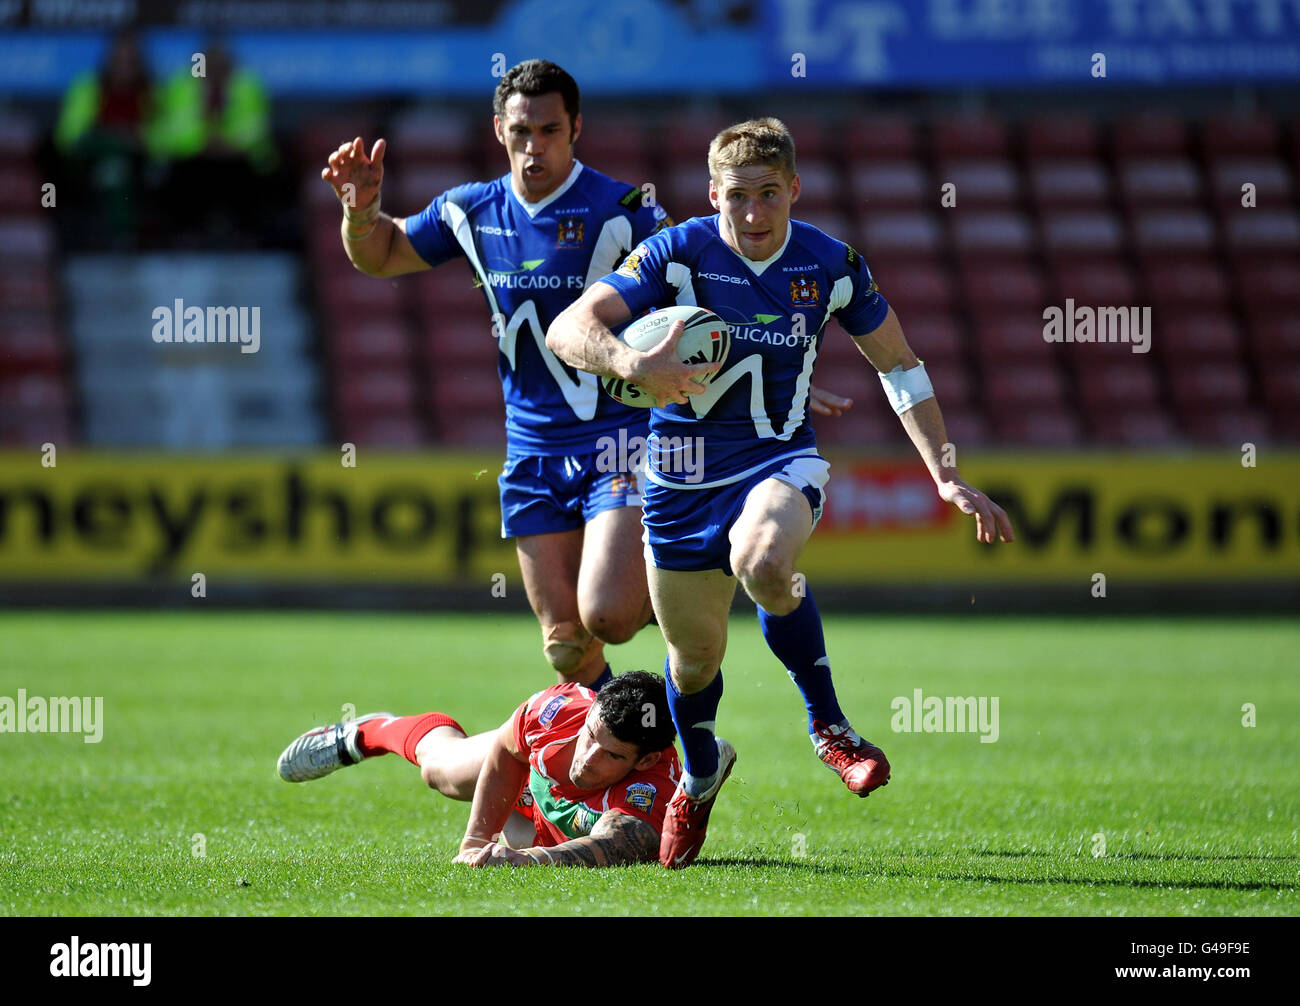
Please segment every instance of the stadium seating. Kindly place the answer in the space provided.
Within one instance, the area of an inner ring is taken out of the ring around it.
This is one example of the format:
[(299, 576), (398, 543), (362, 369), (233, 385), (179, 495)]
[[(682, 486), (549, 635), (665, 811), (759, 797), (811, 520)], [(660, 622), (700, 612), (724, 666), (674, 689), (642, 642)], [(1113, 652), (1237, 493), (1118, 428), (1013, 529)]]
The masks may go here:
[[(1141, 113), (1114, 118), (1039, 113), (1021, 121), (989, 114), (932, 118), (832, 111), (787, 116), (798, 142), (803, 194), (795, 214), (857, 245), (937, 386), (951, 437), (963, 443), (1043, 446), (1226, 443), (1238, 436), (1300, 440), (1300, 178), (1300, 128), (1267, 115)], [(335, 425), (368, 442), (502, 444), (502, 407), (489, 317), (469, 270), (459, 263), (391, 282), (356, 274), (339, 249), (337, 202), (311, 173), (320, 153), (346, 138), (328, 118), (300, 129), (296, 149), (313, 152), (304, 171), (307, 259), (329, 376)], [(703, 153), (727, 116), (694, 113), (665, 122), (589, 109), (578, 157), (629, 184), (654, 183), (657, 197), (676, 219), (710, 213)], [(433, 108), (396, 115), (389, 127), (395, 211), (414, 212), (445, 187), (505, 171), (500, 148), (483, 123)], [(858, 349), (832, 324), (824, 340), (817, 382), (859, 399), (849, 416), (815, 421), (826, 444), (901, 444), (899, 427)], [(1152, 308), (1152, 352), (1135, 354), (1129, 345), (1048, 345), (1043, 338), (1043, 310), (1070, 299), (1079, 305)], [(63, 367), (56, 326), (34, 322), (7, 343), (30, 371), (49, 375)], [(22, 270), (0, 283), (0, 312), (60, 303), (58, 286)], [(21, 220), (0, 238), (41, 255), (42, 234)], [(45, 408), (76, 407), (39, 380), (20, 393)], [(35, 180), (9, 164), (0, 175), (0, 199)], [(955, 184), (956, 206), (939, 205), (940, 186)], [(1243, 183), (1255, 185), (1256, 208), (1241, 206)], [(16, 401), (17, 384), (0, 384), (0, 401)]]

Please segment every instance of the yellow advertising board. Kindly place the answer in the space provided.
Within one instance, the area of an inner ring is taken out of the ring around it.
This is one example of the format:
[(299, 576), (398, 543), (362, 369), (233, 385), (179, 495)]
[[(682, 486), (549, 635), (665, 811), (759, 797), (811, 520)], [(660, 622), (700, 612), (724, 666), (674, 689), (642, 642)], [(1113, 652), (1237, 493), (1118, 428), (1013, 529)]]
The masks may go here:
[[(196, 572), (250, 581), (473, 584), (500, 573), (517, 582), (513, 544), (500, 538), (496, 479), (503, 457), (490, 453), (372, 454), (362, 449), (353, 468), (326, 453), (195, 456), (60, 451), (54, 466), (44, 466), (39, 452), (0, 454), (0, 581), (188, 579)], [(1225, 449), (1221, 454), (973, 453), (960, 459), (964, 476), (1006, 506), (1017, 528), (1015, 544), (979, 545), (972, 520), (940, 500), (916, 457), (828, 454), (833, 466), (824, 515), (799, 567), (818, 582), (848, 584), (985, 582), (1068, 583), (1098, 572), (1148, 581), (1300, 579), (1300, 455), (1260, 452), (1253, 467), (1243, 466), (1241, 453)]]

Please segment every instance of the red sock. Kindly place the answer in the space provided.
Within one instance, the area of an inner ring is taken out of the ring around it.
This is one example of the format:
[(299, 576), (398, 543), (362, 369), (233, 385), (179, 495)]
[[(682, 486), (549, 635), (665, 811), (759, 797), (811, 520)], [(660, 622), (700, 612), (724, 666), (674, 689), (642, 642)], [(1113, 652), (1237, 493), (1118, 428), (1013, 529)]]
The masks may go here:
[(357, 746), (362, 755), (368, 757), (389, 752), (399, 754), (414, 764), (418, 764), (416, 753), (417, 745), (430, 731), (439, 726), (450, 726), (464, 734), (464, 730), (453, 718), (441, 713), (434, 712), (418, 715), (399, 717), (392, 720), (376, 719), (365, 722), (358, 727)]

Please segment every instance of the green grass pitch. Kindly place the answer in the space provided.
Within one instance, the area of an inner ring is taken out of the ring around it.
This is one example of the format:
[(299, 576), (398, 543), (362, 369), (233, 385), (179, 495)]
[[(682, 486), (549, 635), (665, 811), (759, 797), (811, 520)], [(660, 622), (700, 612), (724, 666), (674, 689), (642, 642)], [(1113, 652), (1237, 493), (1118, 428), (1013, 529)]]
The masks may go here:
[[(450, 865), (469, 807), (425, 790), (411, 765), (392, 755), (308, 784), (286, 785), (273, 772), (281, 748), (302, 730), (339, 718), (345, 702), (364, 712), (446, 710), (474, 731), (498, 725), (525, 696), (549, 683), (535, 624), (528, 617), (109, 612), (0, 615), (0, 696), (104, 696), (104, 735), (97, 745), (70, 734), (0, 734), (0, 915), (343, 914), (843, 914), (1296, 915), (1300, 783), (1296, 770), (1300, 717), (1300, 625), (1283, 620), (1151, 619), (827, 618), (827, 636), (842, 702), (860, 730), (885, 748), (895, 768), (892, 785), (864, 800), (851, 797), (811, 753), (798, 694), (764, 646), (753, 615), (733, 618), (718, 731), (735, 743), (740, 760), (714, 811), (708, 843), (697, 867), (674, 874), (651, 866), (602, 871), (474, 871)], [(998, 696), (999, 737), (983, 744), (976, 733), (895, 733), (890, 701), (918, 689), (926, 696)], [(630, 643), (610, 650), (615, 669), (662, 668), (662, 639), (652, 626)], [(1257, 725), (1242, 725), (1250, 702)]]

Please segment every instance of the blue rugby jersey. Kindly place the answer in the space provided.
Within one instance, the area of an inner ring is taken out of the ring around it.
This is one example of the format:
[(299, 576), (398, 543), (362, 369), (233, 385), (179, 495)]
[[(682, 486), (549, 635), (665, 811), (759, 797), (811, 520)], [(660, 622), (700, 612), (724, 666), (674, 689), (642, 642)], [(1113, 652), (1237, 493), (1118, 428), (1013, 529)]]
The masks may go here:
[[(776, 459), (817, 451), (808, 408), (811, 375), (826, 323), (832, 313), (851, 335), (867, 335), (884, 321), (888, 308), (859, 252), (808, 224), (791, 220), (784, 245), (764, 263), (748, 260), (725, 244), (719, 232), (719, 216), (694, 218), (657, 234), (638, 245), (616, 272), (600, 280), (618, 291), (636, 318), (653, 308), (675, 304), (698, 305), (719, 314), (731, 327), (729, 358), (704, 393), (689, 396), (689, 404), (652, 409), (648, 479), (662, 486), (702, 489), (735, 482)], [(702, 438), (703, 468), (695, 451), (696, 438)]]
[(557, 456), (595, 452), (597, 439), (620, 429), (645, 433), (646, 410), (627, 408), (601, 392), (596, 377), (563, 364), (545, 345), (545, 334), (552, 321), (581, 294), (586, 285), (612, 271), (637, 243), (673, 223), (658, 205), (642, 206), (643, 191), (616, 181), (576, 161), (570, 175), (554, 193), (537, 203), (524, 202), (514, 192), (509, 174), (487, 183), (471, 183), (448, 190), (406, 221), (407, 235), (418, 254), (433, 267), (460, 255), (468, 260), (483, 289), (491, 314), (505, 317), (498, 339), (498, 368), (505, 396), (507, 441), (510, 452)]

